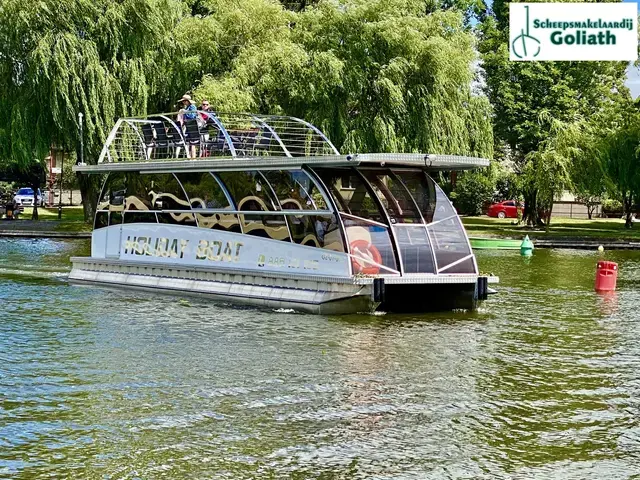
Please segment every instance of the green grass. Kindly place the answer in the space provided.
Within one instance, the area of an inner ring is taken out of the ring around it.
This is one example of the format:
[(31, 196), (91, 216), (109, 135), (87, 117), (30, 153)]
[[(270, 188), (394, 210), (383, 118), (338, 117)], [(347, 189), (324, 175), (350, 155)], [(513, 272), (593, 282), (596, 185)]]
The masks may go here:
[[(34, 229), (46, 231), (72, 232), (90, 232), (93, 225), (85, 223), (84, 218), (83, 206), (74, 206), (70, 207), (63, 207), (62, 212), (62, 219), (58, 219), (58, 207), (48, 208), (39, 207), (38, 212), (39, 218), (37, 222), (31, 222), (32, 207), (25, 207), (18, 222), (29, 221), (29, 228), (25, 226), (25, 230)], [(20, 225), (16, 223), (16, 228)]]
[(514, 225), (512, 219), (500, 219), (481, 216), (479, 217), (463, 217), (463, 223), (470, 236), (486, 236), (518, 238), (528, 235), (533, 238), (570, 238), (592, 240), (600, 239), (613, 240), (640, 240), (640, 223), (629, 229), (624, 228), (624, 219), (596, 219), (592, 220), (560, 218), (552, 218), (548, 233), (544, 228), (531, 228), (524, 225)]

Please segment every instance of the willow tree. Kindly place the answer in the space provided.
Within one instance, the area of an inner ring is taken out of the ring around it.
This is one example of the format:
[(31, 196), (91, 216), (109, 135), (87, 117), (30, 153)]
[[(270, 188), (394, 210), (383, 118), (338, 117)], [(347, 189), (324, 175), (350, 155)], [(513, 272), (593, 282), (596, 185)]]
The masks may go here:
[[(83, 113), (85, 121), (84, 132), (85, 157), (90, 162), (95, 160), (109, 130), (117, 116), (145, 113), (148, 105), (161, 97), (168, 97), (166, 77), (175, 47), (170, 35), (184, 11), (184, 4), (176, 0), (80, 0), (27, 2), (20, 0), (3, 0), (0, 4), (0, 156), (15, 164), (17, 169), (28, 169), (33, 162), (43, 162), (53, 143), (69, 150), (77, 150), (80, 143), (78, 113)], [(92, 186), (86, 176), (82, 185), (85, 214), (91, 215), (93, 195), (86, 195)]]
[[(266, 0), (238, 0), (234, 2), (216, 2), (210, 13), (219, 25), (233, 25), (226, 40), (228, 46), (237, 49), (229, 70), (217, 75), (207, 75), (195, 92), (198, 97), (206, 97), (218, 110), (255, 110), (267, 113), (284, 113), (305, 118), (321, 127), (343, 152), (426, 152), (492, 156), (492, 139), (490, 107), (486, 98), (472, 93), (475, 53), (473, 35), (465, 28), (463, 12), (454, 9), (425, 8), (425, 2), (416, 0), (346, 0), (338, 2), (321, 1), (296, 12), (283, 9), (278, 2)], [(249, 7), (262, 27), (256, 30), (244, 26), (245, 12)]]
[(633, 207), (640, 199), (640, 116), (636, 114), (628, 118), (626, 122), (613, 132), (600, 140), (597, 149), (598, 156), (605, 174), (605, 180), (610, 192), (619, 195), (622, 200), (626, 217), (625, 226), (630, 229), (633, 225), (632, 217)]

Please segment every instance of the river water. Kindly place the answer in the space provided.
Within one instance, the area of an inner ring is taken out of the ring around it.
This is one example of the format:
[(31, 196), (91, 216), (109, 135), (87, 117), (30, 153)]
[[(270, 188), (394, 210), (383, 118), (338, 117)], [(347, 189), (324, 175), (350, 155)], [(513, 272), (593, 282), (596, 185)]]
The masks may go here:
[(328, 317), (236, 308), (198, 300), (68, 285), (69, 256), (89, 254), (87, 241), (0, 240), (0, 478), (170, 478), (323, 478), (423, 479), (458, 478), (615, 479), (640, 477), (640, 252), (606, 252), (603, 257), (620, 263), (619, 290), (613, 295), (601, 296), (592, 291), (597, 253), (538, 249), (530, 260), (515, 252), (478, 252), (480, 269), (501, 276), (500, 293), (491, 297), (478, 312), (419, 315), (361, 315)]

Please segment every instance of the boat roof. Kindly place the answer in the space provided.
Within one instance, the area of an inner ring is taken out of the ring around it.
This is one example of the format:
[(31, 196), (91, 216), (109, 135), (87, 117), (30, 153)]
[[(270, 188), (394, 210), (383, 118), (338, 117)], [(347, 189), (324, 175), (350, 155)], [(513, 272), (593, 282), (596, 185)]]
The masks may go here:
[(322, 131), (310, 123), (295, 117), (241, 113), (197, 112), (157, 114), (144, 117), (119, 118), (106, 140), (96, 165), (75, 165), (74, 171), (85, 173), (100, 173), (118, 171), (164, 172), (210, 170), (285, 169), (300, 168), (305, 165), (312, 166), (340, 166), (385, 165), (421, 167), (432, 171), (473, 169), (489, 166), (489, 160), (477, 157), (414, 153), (373, 153), (341, 154)]

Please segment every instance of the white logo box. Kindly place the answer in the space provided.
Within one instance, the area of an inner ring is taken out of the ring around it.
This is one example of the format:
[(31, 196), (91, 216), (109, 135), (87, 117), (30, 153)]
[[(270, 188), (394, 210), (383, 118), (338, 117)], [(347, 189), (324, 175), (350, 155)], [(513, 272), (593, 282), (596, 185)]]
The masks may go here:
[(511, 61), (634, 61), (638, 58), (637, 3), (510, 3), (510, 30), (509, 49)]

